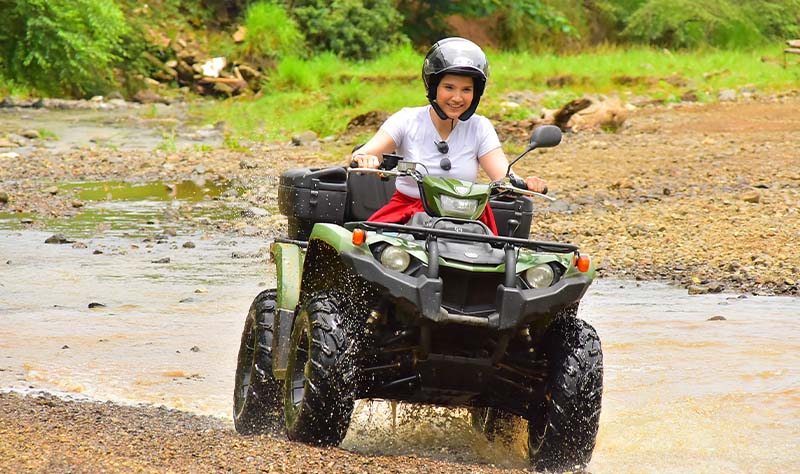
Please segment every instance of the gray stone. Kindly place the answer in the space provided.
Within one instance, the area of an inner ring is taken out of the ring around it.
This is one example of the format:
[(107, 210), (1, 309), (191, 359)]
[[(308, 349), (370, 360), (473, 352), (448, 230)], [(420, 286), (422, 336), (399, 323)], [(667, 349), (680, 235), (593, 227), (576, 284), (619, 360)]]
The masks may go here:
[(74, 241), (72, 240), (67, 239), (63, 234), (55, 234), (45, 240), (46, 245), (47, 244), (63, 244), (74, 243)]
[(718, 92), (718, 100), (722, 102), (727, 101), (735, 101), (737, 97), (737, 93), (735, 90), (729, 89), (725, 89)]
[(318, 138), (316, 133), (312, 131), (305, 131), (301, 133), (292, 137), (292, 144), (296, 146), (303, 146), (311, 144), (315, 142)]

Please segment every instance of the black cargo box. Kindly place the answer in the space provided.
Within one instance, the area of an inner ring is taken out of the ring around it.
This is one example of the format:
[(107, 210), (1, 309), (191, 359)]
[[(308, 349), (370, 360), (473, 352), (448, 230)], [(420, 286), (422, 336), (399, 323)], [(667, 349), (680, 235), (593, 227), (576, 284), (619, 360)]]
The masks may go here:
[(315, 223), (325, 223), (344, 224), (347, 204), (347, 171), (342, 167), (328, 167), (324, 168), (300, 168), (287, 171), (281, 175), (279, 184), (278, 197), (279, 212), (288, 217), (288, 229), (289, 239), (307, 240)]
[(519, 221), (519, 225), (513, 235), (513, 237), (528, 239), (530, 235), (530, 231), (532, 223), (533, 207), (532, 199), (522, 196), (499, 196), (491, 197), (489, 204), (493, 212), (499, 236), (509, 236), (508, 221), (512, 219)]

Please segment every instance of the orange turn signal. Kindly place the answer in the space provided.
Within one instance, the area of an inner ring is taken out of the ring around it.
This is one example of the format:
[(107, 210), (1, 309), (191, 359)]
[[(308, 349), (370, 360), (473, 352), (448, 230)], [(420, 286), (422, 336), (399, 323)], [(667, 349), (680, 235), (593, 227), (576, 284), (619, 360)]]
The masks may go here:
[(363, 244), (366, 240), (367, 232), (363, 229), (355, 229), (352, 234), (352, 241), (353, 245), (359, 246)]
[(586, 272), (589, 270), (590, 266), (590, 259), (588, 256), (582, 255), (578, 257), (577, 262), (577, 267), (580, 272)]

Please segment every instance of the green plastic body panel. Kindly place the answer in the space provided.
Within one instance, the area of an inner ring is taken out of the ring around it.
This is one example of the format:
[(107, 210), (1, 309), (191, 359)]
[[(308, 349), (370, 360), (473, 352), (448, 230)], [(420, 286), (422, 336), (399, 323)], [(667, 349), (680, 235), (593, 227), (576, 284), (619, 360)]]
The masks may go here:
[(297, 245), (286, 243), (272, 243), (270, 251), (271, 255), (276, 266), (277, 278), (277, 300), (278, 308), (290, 311), (294, 311), (298, 303), (300, 293), (302, 272), (305, 255), (305, 251)]
[[(488, 202), (490, 191), (489, 186), (485, 184), (479, 184), (452, 178), (437, 178), (426, 176), (422, 178), (422, 185), (428, 206), (439, 216), (472, 219), (477, 219), (483, 212)], [(446, 195), (460, 199), (473, 199), (478, 201), (475, 213), (469, 216), (459, 215), (450, 215), (444, 211), (441, 202), (441, 195)]]
[[(384, 242), (404, 249), (413, 257), (428, 265), (428, 256), (423, 242), (404, 240), (391, 235), (368, 232), (366, 243), (360, 246), (352, 245), (352, 232), (336, 224), (319, 223), (314, 226), (310, 239), (319, 239), (325, 242), (340, 253), (345, 250), (356, 250), (370, 255), (369, 247), (373, 244), (380, 242)], [(538, 253), (525, 249), (520, 249), (516, 264), (516, 272), (520, 273), (540, 264), (552, 262), (556, 262), (566, 269), (564, 277), (569, 277), (579, 275), (589, 276), (591, 280), (595, 278), (595, 271), (594, 262), (591, 261), (590, 269), (582, 274), (573, 264), (573, 253), (556, 254), (552, 253)], [(460, 262), (448, 261), (440, 257), (439, 262), (440, 267), (448, 267), (471, 272), (500, 273), (505, 273), (505, 263), (494, 266), (474, 265)]]

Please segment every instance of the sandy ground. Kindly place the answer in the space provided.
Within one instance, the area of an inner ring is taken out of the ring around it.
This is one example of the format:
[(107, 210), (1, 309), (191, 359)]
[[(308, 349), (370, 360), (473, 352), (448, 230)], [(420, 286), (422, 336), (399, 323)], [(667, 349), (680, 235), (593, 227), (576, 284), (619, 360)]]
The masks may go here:
[[(559, 148), (535, 153), (517, 171), (534, 171), (547, 180), (558, 201), (550, 206), (543, 202), (534, 223), (534, 238), (572, 242), (599, 261), (600, 275), (671, 281), (695, 293), (722, 291), (798, 295), (799, 263), (795, 247), (800, 240), (800, 95), (790, 94), (735, 103), (705, 106), (691, 105), (636, 110), (618, 133), (584, 132), (566, 135)], [(49, 397), (25, 397), (0, 393), (0, 471), (5, 472), (385, 472), (495, 472), (491, 466), (457, 465), (407, 457), (366, 457), (336, 449), (314, 449), (277, 439), (239, 436), (225, 422), (162, 409), (68, 402)], [(327, 152), (324, 145), (295, 147), (271, 143), (246, 150), (128, 151), (86, 149), (54, 154), (41, 149), (22, 159), (0, 154), (0, 212), (31, 213), (26, 225), (46, 229), (46, 218), (69, 216), (81, 211), (74, 195), (52, 187), (62, 181), (119, 179), (169, 182), (201, 176), (222, 176), (246, 187), (244, 195), (226, 197), (219, 204), (268, 209), (273, 215), (246, 212), (241, 220), (219, 224), (186, 221), (182, 225), (209, 225), (208, 232), (236, 232), (269, 236), (279, 234), (286, 220), (275, 214), (277, 175), (283, 170), (300, 165), (344, 163), (344, 154)], [(349, 137), (340, 138), (338, 150), (347, 148)]]

